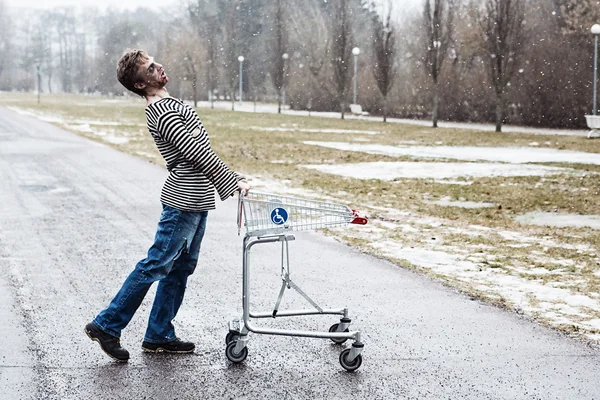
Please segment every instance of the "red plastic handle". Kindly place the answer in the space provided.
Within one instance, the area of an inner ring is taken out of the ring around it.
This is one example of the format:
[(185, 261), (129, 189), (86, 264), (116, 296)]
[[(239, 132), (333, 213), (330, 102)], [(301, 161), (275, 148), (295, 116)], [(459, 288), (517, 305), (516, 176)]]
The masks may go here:
[(355, 218), (350, 222), (353, 224), (365, 225), (368, 223), (368, 219), (363, 217), (360, 217), (358, 211), (356, 210), (352, 210), (354, 214)]

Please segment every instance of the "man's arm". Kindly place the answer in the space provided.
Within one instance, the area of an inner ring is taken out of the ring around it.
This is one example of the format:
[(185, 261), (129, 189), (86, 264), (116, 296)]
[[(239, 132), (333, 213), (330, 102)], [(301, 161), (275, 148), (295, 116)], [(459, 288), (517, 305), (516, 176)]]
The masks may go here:
[(221, 199), (224, 200), (233, 194), (238, 188), (238, 175), (228, 168), (213, 151), (209, 145), (203, 145), (194, 139), (188, 132), (182, 116), (177, 111), (170, 111), (160, 116), (158, 123), (158, 132), (162, 139), (172, 144), (178, 149), (185, 159), (189, 161), (211, 181), (215, 187)]

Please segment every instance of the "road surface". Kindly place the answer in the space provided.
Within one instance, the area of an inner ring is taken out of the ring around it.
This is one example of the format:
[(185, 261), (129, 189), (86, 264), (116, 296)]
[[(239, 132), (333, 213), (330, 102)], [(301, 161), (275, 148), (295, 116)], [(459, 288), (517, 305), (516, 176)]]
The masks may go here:
[[(314, 232), (299, 233), (290, 246), (293, 280), (324, 307), (349, 306), (354, 326), (363, 332), (363, 366), (353, 374), (344, 371), (337, 360), (342, 347), (325, 340), (254, 335), (250, 341), (248, 358), (243, 365), (231, 365), (224, 355), (226, 323), (241, 313), (241, 241), (235, 226), (235, 199), (220, 204), (211, 214), (197, 272), (190, 279), (184, 304), (175, 323), (179, 337), (197, 342), (196, 354), (179, 356), (143, 353), (140, 347), (152, 296), (152, 291), (122, 336), (122, 344), (132, 352), (129, 364), (115, 364), (83, 333), (83, 327), (108, 303), (128, 273), (151, 244), (160, 210), (159, 192), (166, 173), (163, 168), (61, 130), (50, 125), (0, 108), (0, 336), (0, 399), (323, 399), (599, 399), (600, 352), (512, 313), (473, 300), (427, 278), (359, 252)], [(252, 259), (252, 300), (256, 311), (273, 308), (280, 284), (278, 244), (256, 245)], [(325, 329), (338, 320), (328, 316), (260, 321), (268, 326)], [(299, 295), (288, 292), (280, 309), (306, 307)]]

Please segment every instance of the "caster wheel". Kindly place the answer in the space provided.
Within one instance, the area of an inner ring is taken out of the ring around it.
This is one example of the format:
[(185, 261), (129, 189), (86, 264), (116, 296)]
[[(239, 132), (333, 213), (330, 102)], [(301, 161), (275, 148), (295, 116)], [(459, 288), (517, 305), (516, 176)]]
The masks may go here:
[(347, 358), (350, 352), (350, 349), (345, 349), (345, 350), (341, 352), (339, 359), (341, 366), (349, 372), (352, 372), (356, 370), (361, 366), (362, 362), (362, 357), (360, 354), (351, 362), (347, 360)]
[(226, 345), (230, 343), (230, 342), (234, 342), (238, 340), (240, 336), (238, 332), (236, 331), (229, 331), (227, 335), (226, 336), (225, 341)]
[(239, 353), (235, 353), (236, 341), (232, 342), (228, 343), (226, 347), (226, 358), (233, 363), (239, 363), (243, 362), (246, 358), (248, 354), (248, 350), (245, 346)]
[[(337, 339), (331, 338), (332, 341), (337, 344), (342, 344), (348, 340), (349, 339), (343, 338)], [(338, 328), (339, 324), (336, 323), (329, 328), (329, 332), (336, 332)], [(342, 332), (349, 332), (349, 329), (346, 329)]]

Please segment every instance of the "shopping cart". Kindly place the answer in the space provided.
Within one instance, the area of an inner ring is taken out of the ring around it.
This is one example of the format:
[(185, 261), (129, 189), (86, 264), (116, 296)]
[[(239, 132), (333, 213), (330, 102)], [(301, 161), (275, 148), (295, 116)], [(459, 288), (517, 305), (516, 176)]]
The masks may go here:
[[(347, 308), (337, 309), (324, 309), (319, 306), (290, 279), (288, 243), (296, 238), (288, 232), (310, 230), (331, 227), (346, 226), (351, 223), (365, 225), (368, 219), (359, 216), (356, 211), (339, 204), (255, 192), (251, 192), (245, 195), (241, 193), (238, 202), (238, 235), (243, 224), (247, 230), (243, 242), (243, 317), (229, 322), (229, 331), (226, 337), (226, 356), (233, 363), (243, 362), (248, 354), (247, 345), (250, 333), (331, 339), (335, 344), (341, 344), (350, 339), (354, 341), (352, 347), (342, 351), (339, 358), (341, 366), (348, 371), (353, 371), (359, 368), (362, 362), (361, 352), (364, 346), (360, 339), (360, 331), (348, 331), (351, 322)], [(282, 285), (273, 312), (250, 312), (249, 269), (249, 252), (255, 244), (281, 242), (281, 271)], [(252, 323), (251, 319), (317, 315), (342, 315), (340, 322), (331, 326), (327, 332), (274, 329), (258, 327)], [(278, 311), (285, 289), (295, 289), (306, 301), (312, 305), (312, 309)]]

